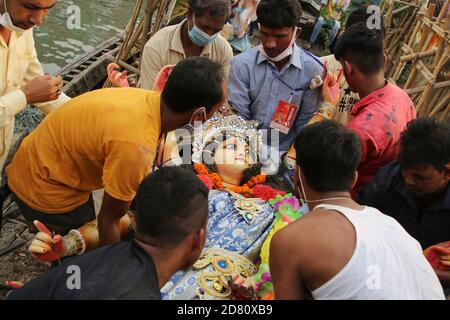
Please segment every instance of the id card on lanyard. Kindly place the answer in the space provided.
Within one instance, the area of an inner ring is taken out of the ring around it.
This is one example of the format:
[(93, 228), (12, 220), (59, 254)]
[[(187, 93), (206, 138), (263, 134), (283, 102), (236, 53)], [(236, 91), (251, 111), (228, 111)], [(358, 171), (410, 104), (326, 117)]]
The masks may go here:
[[(293, 94), (291, 94), (291, 98), (287, 101), (281, 99), (278, 104), (270, 125), (269, 127), (277, 130), (285, 134), (288, 134), (296, 119), (300, 108), (300, 104), (298, 105), (293, 104), (292, 101)], [(301, 104), (301, 102), (303, 95), (301, 94), (299, 99)]]
[[(269, 127), (277, 130), (287, 135), (295, 122), (299, 113), (304, 93), (312, 89), (308, 87), (294, 88), (287, 83), (279, 77), (274, 69), (271, 69), (273, 75), (276, 78), (291, 90), (291, 93), (288, 101), (280, 100), (278, 104), (270, 125)], [(322, 62), (310, 53), (306, 51), (304, 52), (311, 57), (323, 67), (325, 71), (324, 73), (326, 76), (326, 69)], [(298, 106), (292, 103), (293, 96), (297, 94), (299, 97), (299, 102)]]

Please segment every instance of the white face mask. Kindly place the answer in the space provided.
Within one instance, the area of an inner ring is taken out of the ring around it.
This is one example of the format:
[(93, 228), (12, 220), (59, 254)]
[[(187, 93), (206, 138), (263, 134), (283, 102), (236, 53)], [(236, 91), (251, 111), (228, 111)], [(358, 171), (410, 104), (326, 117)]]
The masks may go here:
[(27, 31), (28, 30), (20, 28), (14, 25), (9, 14), (7, 10), (6, 4), (6, 0), (4, 0), (4, 5), (5, 13), (0, 16), (0, 24), (11, 31), (16, 31), (14, 32), (23, 33)]
[(296, 27), (294, 30), (294, 32), (290, 43), (288, 47), (281, 53), (278, 56), (274, 57), (269, 57), (265, 51), (263, 46), (261, 43), (259, 46), (259, 50), (262, 55), (268, 59), (274, 62), (278, 62), (281, 61), (287, 57), (293, 54), (293, 45), (296, 39), (297, 33), (298, 28)]

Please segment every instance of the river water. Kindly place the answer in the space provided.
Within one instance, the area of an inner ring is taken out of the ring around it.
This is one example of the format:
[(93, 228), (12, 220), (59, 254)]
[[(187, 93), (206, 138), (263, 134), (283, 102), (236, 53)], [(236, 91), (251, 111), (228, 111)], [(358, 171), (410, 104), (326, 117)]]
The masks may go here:
[[(74, 59), (88, 52), (103, 41), (117, 34), (125, 28), (130, 18), (135, 4), (135, 0), (56, 0), (56, 5), (50, 12), (43, 24), (39, 27), (35, 27), (34, 35), (38, 56), (46, 72), (53, 74), (59, 69)], [(78, 6), (80, 14), (80, 29), (73, 28), (71, 23), (77, 20), (72, 18), (75, 12), (73, 5)], [(69, 28), (67, 23), (69, 20)]]

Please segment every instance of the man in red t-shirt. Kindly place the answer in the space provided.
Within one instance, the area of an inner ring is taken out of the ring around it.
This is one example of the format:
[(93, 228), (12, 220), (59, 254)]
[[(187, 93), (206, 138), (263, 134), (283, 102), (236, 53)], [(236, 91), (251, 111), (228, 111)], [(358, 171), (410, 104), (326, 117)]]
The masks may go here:
[(416, 111), (413, 103), (407, 94), (403, 90), (387, 81), (384, 76), (384, 71), (387, 59), (383, 49), (383, 39), (381, 34), (378, 30), (368, 29), (365, 23), (359, 23), (348, 28), (338, 41), (335, 48), (335, 56), (342, 64), (346, 80), (351, 90), (358, 93), (361, 99), (353, 108), (351, 114), (352, 118), (348, 124), (348, 128), (354, 130), (360, 138), (362, 149), (362, 156), (358, 171), (359, 176), (353, 191), (369, 183), (378, 170), (382, 167), (395, 160), (399, 151), (399, 143), (400, 135), (404, 130), (408, 122), (416, 118)]

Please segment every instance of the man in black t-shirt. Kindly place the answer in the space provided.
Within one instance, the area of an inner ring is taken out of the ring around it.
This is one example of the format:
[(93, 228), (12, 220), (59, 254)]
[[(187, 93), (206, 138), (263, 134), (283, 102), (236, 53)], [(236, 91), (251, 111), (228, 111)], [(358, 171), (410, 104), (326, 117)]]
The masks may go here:
[(146, 177), (140, 185), (136, 198), (135, 225), (135, 239), (100, 248), (76, 258), (68, 259), (61, 265), (14, 291), (9, 295), (7, 299), (149, 299), (153, 300), (160, 299), (160, 289), (176, 271), (189, 268), (198, 258), (205, 244), (208, 212), (208, 189), (194, 173), (179, 167), (167, 167), (159, 170)]
[[(450, 125), (446, 123), (439, 123), (436, 119), (423, 116), (408, 124), (407, 129), (403, 132), (400, 143), (399, 161), (395, 161), (380, 170), (375, 176), (372, 182), (359, 192), (359, 202), (365, 205), (372, 206), (397, 220), (409, 234), (419, 242), (424, 250), (430, 247), (443, 243), (450, 243)], [(445, 289), (450, 289), (450, 265), (446, 266), (450, 248), (435, 252), (442, 262), (436, 270), (437, 275)]]

